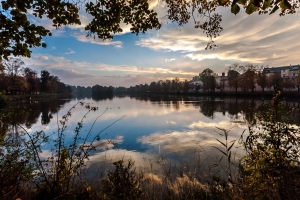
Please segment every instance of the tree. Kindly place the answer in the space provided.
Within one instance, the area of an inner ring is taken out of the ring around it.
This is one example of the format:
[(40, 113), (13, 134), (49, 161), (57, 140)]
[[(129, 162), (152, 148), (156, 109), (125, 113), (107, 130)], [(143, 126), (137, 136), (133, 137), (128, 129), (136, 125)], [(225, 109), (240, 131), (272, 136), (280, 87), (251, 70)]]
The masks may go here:
[(183, 90), (184, 92), (188, 92), (190, 88), (190, 85), (188, 81), (186, 80), (184, 81)]
[(266, 87), (267, 87), (268, 83), (268, 78), (266, 74), (261, 72), (260, 71), (257, 75), (257, 83), (262, 89), (263, 92)]
[(235, 70), (229, 69), (228, 74), (228, 84), (231, 90), (232, 87), (235, 88), (236, 92), (237, 92), (239, 85), (240, 73)]
[(298, 89), (299, 92), (300, 90), (300, 74), (297, 74), (299, 75), (295, 77), (294, 80), (295, 85)]
[(274, 89), (275, 87), (280, 88), (282, 85), (283, 80), (280, 74), (281, 73), (274, 73), (268, 77), (268, 86), (266, 87), (271, 88), (273, 87)]
[(56, 76), (50, 76), (49, 79), (49, 91), (52, 93), (57, 93), (58, 91), (60, 81), (58, 77)]
[(23, 76), (24, 76), (27, 82), (28, 87), (28, 91), (31, 93), (35, 93), (35, 92), (39, 91), (40, 87), (40, 85), (39, 80), (37, 76), (37, 72), (27, 67), (25, 68), (24, 68), (23, 72)]
[[(149, 8), (148, 0), (97, 0), (93, 1), (83, 0), (66, 1), (62, 0), (7, 0), (1, 2), (0, 17), (0, 36), (1, 40), (0, 53), (0, 59), (8, 59), (9, 55), (30, 57), (31, 53), (30, 48), (41, 46), (46, 48), (46, 44), (42, 42), (42, 38), (48, 35), (51, 36), (51, 31), (42, 26), (37, 26), (28, 19), (29, 12), (35, 17), (52, 19), (53, 26), (59, 28), (64, 25), (80, 24), (79, 11), (85, 4), (85, 11), (92, 16), (92, 21), (84, 28), (87, 32), (87, 36), (94, 36), (105, 40), (113, 38), (113, 34), (122, 32), (120, 25), (121, 23), (130, 24), (132, 33), (136, 34), (143, 33), (150, 29), (159, 29), (161, 25), (157, 17), (157, 13)], [(255, 12), (262, 14), (273, 13), (281, 8), (281, 16), (288, 14), (294, 14), (300, 5), (300, 1), (284, 0), (271, 1), (267, 0), (245, 0), (241, 1), (233, 0), (221, 0), (211, 1), (205, 0), (201, 1), (197, 0), (165, 0), (167, 11), (166, 18), (173, 22), (177, 22), (179, 26), (186, 24), (192, 18), (196, 28), (200, 28), (210, 39), (206, 48), (213, 48), (216, 46), (212, 40), (219, 35), (223, 29), (220, 25), (223, 17), (217, 13), (217, 7), (231, 7), (232, 14), (237, 14), (240, 10), (240, 6), (244, 7), (247, 14), (251, 14)]]
[(44, 92), (49, 92), (49, 88), (50, 74), (47, 70), (42, 70), (41, 73), (41, 91)]
[(202, 71), (204, 72), (200, 73), (200, 80), (202, 81), (203, 85), (203, 89), (206, 90), (215, 90), (216, 86), (216, 81), (215, 76), (216, 74), (210, 69), (208, 68), (204, 70)]
[(245, 67), (236, 63), (234, 64), (232, 64), (228, 69), (228, 84), (230, 88), (232, 87), (236, 88), (235, 89), (237, 93), (237, 89), (242, 86), (242, 82), (241, 81), (243, 78), (242, 74), (246, 72)]
[(15, 87), (17, 78), (21, 73), (23, 69), (24, 62), (19, 58), (17, 58), (9, 57), (8, 60), (4, 60), (2, 61), (2, 65), (3, 65), (7, 76), (9, 79), (9, 88), (6, 88), (13, 91), (14, 94), (15, 92)]
[(0, 93), (2, 90), (6, 90), (7, 88), (6, 84), (8, 83), (4, 80), (6, 79), (5, 72), (5, 68), (2, 63), (1, 61), (0, 63)]
[(177, 77), (175, 77), (173, 82), (175, 90), (173, 90), (177, 92), (180, 91), (181, 87), (180, 89), (180, 79)]
[(150, 91), (152, 92), (156, 92), (156, 82), (151, 82), (149, 88)]
[(230, 85), (234, 85), (237, 92), (237, 88), (239, 87), (243, 88), (244, 91), (249, 90), (250, 90), (253, 92), (254, 92), (256, 81), (256, 73), (257, 71), (261, 71), (262, 67), (257, 66), (259, 65), (248, 64), (244, 65), (234, 64), (233, 65), (229, 67), (229, 69), (228, 73), (230, 72), (230, 74), (228, 74), (228, 79)]
[(295, 87), (295, 85), (293, 81), (289, 78), (285, 78), (283, 81), (282, 86), (283, 84), (283, 88), (290, 90), (290, 89)]
[(250, 69), (246, 69), (248, 70), (243, 74), (242, 85), (245, 91), (246, 90), (252, 90), (250, 91), (254, 92), (256, 80), (256, 74), (254, 69), (248, 68)]

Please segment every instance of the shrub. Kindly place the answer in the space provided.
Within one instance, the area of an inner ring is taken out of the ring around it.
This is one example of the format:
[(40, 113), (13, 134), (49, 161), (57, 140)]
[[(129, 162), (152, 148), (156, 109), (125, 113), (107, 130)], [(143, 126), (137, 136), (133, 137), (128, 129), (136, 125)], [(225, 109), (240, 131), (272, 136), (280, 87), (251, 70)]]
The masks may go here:
[(132, 200), (137, 199), (141, 196), (142, 192), (139, 186), (139, 183), (142, 177), (138, 177), (136, 174), (135, 169), (132, 169), (135, 163), (131, 160), (129, 160), (127, 165), (124, 165), (123, 159), (118, 161), (113, 163), (115, 167), (115, 170), (108, 173), (108, 178), (102, 180), (104, 196), (109, 198), (110, 199), (114, 199), (118, 200), (120, 199), (127, 200), (125, 199)]

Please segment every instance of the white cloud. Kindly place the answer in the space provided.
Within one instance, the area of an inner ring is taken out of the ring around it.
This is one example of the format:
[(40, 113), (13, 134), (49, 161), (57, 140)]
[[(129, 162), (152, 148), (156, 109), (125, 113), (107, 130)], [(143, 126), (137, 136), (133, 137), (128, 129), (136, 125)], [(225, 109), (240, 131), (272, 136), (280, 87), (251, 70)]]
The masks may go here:
[(72, 50), (73, 49), (68, 48), (69, 51), (63, 54), (69, 55), (67, 54), (74, 54), (76, 52)]
[(68, 84), (90, 86), (97, 84), (117, 86), (126, 86), (126, 87), (143, 83), (149, 83), (153, 81), (172, 79), (175, 77), (193, 76), (197, 72), (186, 72), (182, 69), (172, 69), (156, 67), (142, 67), (123, 65), (111, 65), (100, 63), (81, 62), (70, 60), (62, 56), (55, 56), (49, 55), (37, 54), (32, 56), (32, 58), (26, 58), (24, 59), (27, 66), (35, 69), (36, 70), (47, 70), (60, 78), (64, 82)]
[[(300, 40), (298, 40), (299, 24), (297, 17), (294, 15), (289, 15), (282, 17), (275, 15), (258, 15), (254, 14), (249, 16), (243, 10), (236, 16), (229, 12), (227, 8), (221, 8), (217, 10), (223, 17), (221, 25), (224, 29), (220, 36), (214, 40), (219, 47), (214, 50), (204, 50), (208, 41), (206, 35), (199, 29), (195, 29), (192, 20), (178, 31), (175, 24), (164, 24), (158, 34), (154, 31), (137, 41), (136, 45), (157, 51), (166, 52), (181, 52), (184, 58), (189, 58), (200, 63), (204, 63), (208, 64), (212, 60), (219, 60), (225, 64), (224, 61), (237, 62), (243, 62), (258, 63), (275, 66), (286, 65), (292, 63), (298, 64), (298, 60)], [(157, 12), (166, 12), (165, 8), (159, 8)]]
[(39, 59), (42, 60), (48, 60), (50, 58), (48, 56), (42, 55), (44, 56), (40, 56)]
[(89, 43), (95, 44), (109, 46), (107, 45), (112, 45), (116, 48), (122, 48), (123, 42), (121, 41), (106, 40), (102, 40), (96, 37), (94, 38), (90, 37), (86, 37), (86, 34), (82, 32), (75, 32), (71, 35), (74, 37), (79, 41)]
[(165, 59), (165, 62), (168, 62), (175, 61), (175, 58), (170, 58), (172, 59)]

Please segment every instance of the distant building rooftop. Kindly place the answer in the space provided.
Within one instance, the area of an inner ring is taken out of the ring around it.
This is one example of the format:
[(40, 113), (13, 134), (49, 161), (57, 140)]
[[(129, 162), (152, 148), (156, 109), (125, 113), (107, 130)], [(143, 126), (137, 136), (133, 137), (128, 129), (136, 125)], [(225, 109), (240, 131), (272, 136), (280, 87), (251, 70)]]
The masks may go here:
[(291, 71), (298, 70), (300, 69), (300, 65), (298, 64), (299, 65), (294, 65), (278, 67), (267, 67), (263, 69), (263, 73), (281, 73), (281, 70), (287, 70)]

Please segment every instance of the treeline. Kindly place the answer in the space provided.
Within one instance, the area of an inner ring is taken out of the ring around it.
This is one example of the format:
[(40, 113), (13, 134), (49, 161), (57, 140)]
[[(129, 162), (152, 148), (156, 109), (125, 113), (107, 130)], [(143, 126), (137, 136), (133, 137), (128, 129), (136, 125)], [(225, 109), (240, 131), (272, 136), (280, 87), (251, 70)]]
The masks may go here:
[(173, 92), (171, 93), (178, 92), (188, 92), (191, 87), (189, 81), (185, 80), (186, 81), (179, 81), (181, 80), (177, 77), (176, 77), (172, 80), (164, 80), (166, 81), (160, 80), (156, 82), (152, 82), (149, 84), (142, 84), (134, 86), (132, 86), (128, 88), (123, 87), (119, 87), (114, 89), (114, 92), (119, 93), (137, 93), (156, 92)]
[(56, 76), (51, 75), (48, 71), (42, 70), (39, 77), (39, 73), (27, 67), (23, 67), (24, 63), (21, 59), (17, 58), (12, 58), (12, 57), (7, 60), (1, 61), (0, 66), (0, 91), (4, 91), (7, 94), (34, 94), (42, 92), (45, 93), (71, 93), (71, 87), (66, 85)]
[(236, 64), (229, 67), (228, 72), (227, 81), (222, 83), (222, 87), (228, 86), (231, 90), (232, 87), (236, 92), (239, 89), (243, 91), (250, 91), (254, 92), (257, 86), (260, 86), (263, 92), (267, 88), (271, 89), (275, 87), (275, 86), (281, 89), (289, 90), (297, 87), (300, 92), (300, 75), (289, 77), (282, 77), (280, 73), (264, 73), (262, 65), (260, 68), (259, 66), (250, 64), (243, 66)]
[(222, 76), (218, 76), (214, 71), (208, 68), (203, 70), (199, 75), (195, 77), (190, 81), (182, 81), (177, 77), (171, 80), (160, 80), (156, 82), (151, 82), (149, 86), (149, 84), (143, 84), (132, 86), (128, 88), (122, 87), (115, 88), (113, 92), (120, 93), (142, 93), (151, 92), (168, 93), (189, 92), (214, 91), (217, 89), (223, 91), (229, 90), (240, 91), (251, 91), (253, 92), (259, 88), (259, 90), (265, 91), (265, 89), (274, 89), (275, 86), (283, 90), (288, 90), (296, 88), (300, 91), (300, 75), (296, 76), (288, 77), (282, 77), (280, 73), (264, 73), (264, 66), (260, 66), (251, 64), (242, 65), (234, 64), (229, 67), (227, 73), (226, 77), (224, 72)]
[(112, 95), (114, 91), (115, 88), (111, 86), (101, 86), (97, 84), (92, 87), (88, 86), (89, 87), (79, 86), (71, 86), (71, 90), (73, 94), (85, 96), (89, 96), (93, 95), (95, 96), (108, 95)]

